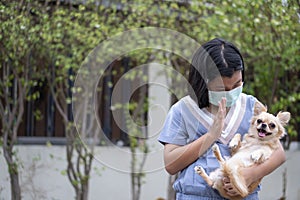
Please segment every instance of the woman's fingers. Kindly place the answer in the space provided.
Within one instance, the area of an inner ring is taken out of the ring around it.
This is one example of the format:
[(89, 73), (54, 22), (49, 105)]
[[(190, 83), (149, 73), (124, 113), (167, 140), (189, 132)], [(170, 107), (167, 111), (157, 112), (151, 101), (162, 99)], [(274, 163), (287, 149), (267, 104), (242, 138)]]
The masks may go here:
[(224, 177), (223, 180), (223, 187), (225, 191), (226, 191), (229, 196), (234, 196), (238, 195), (238, 193), (234, 187), (232, 185), (229, 178), (228, 177)]
[(217, 112), (212, 125), (209, 132), (213, 134), (216, 139), (219, 138), (223, 130), (224, 126), (224, 121), (226, 114), (226, 100), (227, 99), (223, 98), (222, 99), (219, 103), (219, 105), (218, 112)]
[(224, 96), (219, 103), (219, 108), (218, 113), (222, 115), (222, 117), (226, 118), (225, 117), (226, 113), (226, 99)]
[(227, 189), (227, 194), (230, 196), (236, 196), (239, 194), (232, 188), (228, 190)]

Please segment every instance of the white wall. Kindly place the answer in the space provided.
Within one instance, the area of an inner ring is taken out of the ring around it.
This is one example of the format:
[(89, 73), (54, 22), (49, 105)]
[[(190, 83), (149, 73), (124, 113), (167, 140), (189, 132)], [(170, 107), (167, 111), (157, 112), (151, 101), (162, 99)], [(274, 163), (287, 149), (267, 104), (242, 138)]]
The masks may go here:
[[(74, 195), (74, 191), (69, 182), (66, 175), (60, 173), (66, 168), (65, 147), (61, 146), (16, 146), (16, 149), (23, 165), (20, 176), (23, 195), (25, 200), (60, 199), (73, 199)], [(124, 148), (119, 149), (108, 147), (98, 147), (96, 150), (95, 158), (91, 175), (89, 199), (94, 200), (102, 199), (113, 200), (131, 200), (130, 179), (130, 174), (123, 170), (129, 165), (130, 157), (127, 153), (128, 149)], [(282, 194), (283, 183), (282, 178), (282, 174), (285, 168), (287, 169), (287, 200), (291, 200), (300, 199), (300, 175), (299, 171), (300, 167), (300, 152), (298, 148), (299, 143), (292, 143), (291, 149), (286, 152), (287, 160), (285, 164), (271, 174), (264, 178), (262, 182), (262, 190), (259, 197), (263, 200), (268, 199), (279, 199)], [(163, 168), (156, 168), (162, 164), (161, 156), (159, 157), (148, 159), (147, 165), (148, 173), (146, 174), (145, 183), (142, 188), (142, 200), (155, 200), (159, 197), (166, 198), (167, 182), (168, 177)], [(1, 149), (0, 164), (0, 199), (10, 199), (10, 191), (9, 178), (5, 161)], [(102, 165), (102, 161), (109, 161), (110, 166)], [(97, 171), (101, 174), (100, 176)]]
[[(20, 176), (22, 189), (23, 199), (27, 200), (38, 199), (72, 199), (75, 193), (66, 176), (62, 172), (66, 169), (65, 147), (61, 146), (34, 146), (16, 146), (20, 160), (23, 166)], [(130, 175), (128, 170), (130, 159), (127, 148), (118, 149), (109, 147), (98, 147), (96, 150), (95, 159), (93, 162), (93, 169), (91, 174), (89, 199), (93, 200), (103, 199), (118, 199), (127, 200), (131, 199), (130, 180)], [(163, 169), (160, 168), (146, 174), (145, 182), (142, 189), (142, 199), (154, 199), (166, 196), (167, 175)], [(6, 164), (2, 153), (1, 152), (0, 163), (1, 168), (0, 173), (0, 199), (10, 199), (10, 192), (9, 177)], [(158, 158), (150, 161), (146, 164), (148, 169), (155, 169), (162, 160)], [(105, 162), (109, 161), (110, 167), (100, 162)]]

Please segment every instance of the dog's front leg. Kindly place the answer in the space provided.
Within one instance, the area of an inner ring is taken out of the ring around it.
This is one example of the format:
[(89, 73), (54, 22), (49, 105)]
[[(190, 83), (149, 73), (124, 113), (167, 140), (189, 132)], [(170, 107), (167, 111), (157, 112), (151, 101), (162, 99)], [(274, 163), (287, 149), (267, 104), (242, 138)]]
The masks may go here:
[(241, 144), (241, 134), (237, 133), (230, 142), (229, 145), (230, 150), (231, 148), (231, 153), (232, 155), (240, 148)]
[(260, 150), (257, 150), (253, 152), (252, 151), (251, 158), (254, 162), (259, 164), (265, 161), (265, 158), (264, 151), (259, 149)]

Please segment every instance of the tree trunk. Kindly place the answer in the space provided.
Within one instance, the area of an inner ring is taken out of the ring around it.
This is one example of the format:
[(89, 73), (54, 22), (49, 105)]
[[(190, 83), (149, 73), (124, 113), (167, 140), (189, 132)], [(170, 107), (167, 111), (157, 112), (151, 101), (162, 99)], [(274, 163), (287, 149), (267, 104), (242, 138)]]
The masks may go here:
[(13, 156), (12, 148), (8, 147), (7, 148), (7, 143), (3, 145), (3, 151), (5, 159), (6, 160), (10, 176), (11, 194), (11, 200), (21, 200), (21, 190), (19, 182), (18, 169), (17, 163), (13, 161)]
[(80, 138), (78, 138), (75, 132), (76, 131), (74, 127), (73, 126), (70, 130), (66, 129), (66, 133), (67, 140), (68, 140), (66, 149), (68, 166), (67, 167), (67, 172), (69, 180), (73, 187), (75, 191), (75, 199), (78, 200), (88, 200), (89, 184), (89, 177), (92, 164), (92, 161), (93, 157), (89, 152), (85, 151), (85, 148), (81, 142)]
[(88, 191), (89, 185), (88, 181), (84, 182), (86, 181), (83, 182), (83, 180), (80, 184), (80, 187), (77, 189), (76, 194), (76, 198), (74, 199), (79, 200), (88, 200)]
[[(75, 199), (78, 200), (88, 200), (89, 184), (89, 179), (85, 180), (87, 181), (82, 181), (78, 182), (78, 183), (75, 188), (74, 184), (73, 186), (75, 190), (76, 195)], [(87, 174), (86, 176), (88, 176)]]
[(76, 195), (75, 199), (78, 200), (88, 200), (88, 184), (84, 184), (83, 186), (82, 184), (82, 188), (76, 191)]
[(89, 187), (88, 180), (85, 184), (84, 182), (82, 186), (82, 190), (81, 199), (84, 200), (88, 200), (88, 189)]
[(176, 198), (176, 194), (172, 186), (173, 186), (174, 183), (178, 176), (178, 174), (174, 175), (170, 175), (169, 178), (168, 183), (169, 181), (168, 188), (167, 200), (175, 200)]
[(19, 179), (18, 172), (17, 172), (10, 174), (11, 190), (11, 199), (14, 200), (21, 200), (21, 190), (19, 182)]

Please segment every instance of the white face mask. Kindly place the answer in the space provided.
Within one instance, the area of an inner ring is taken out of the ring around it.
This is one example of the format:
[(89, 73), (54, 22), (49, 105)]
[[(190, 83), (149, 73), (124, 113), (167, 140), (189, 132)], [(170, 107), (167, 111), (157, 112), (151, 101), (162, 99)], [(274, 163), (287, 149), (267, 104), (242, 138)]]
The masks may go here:
[(226, 107), (230, 107), (234, 105), (242, 92), (243, 86), (243, 85), (240, 86), (232, 90), (228, 91), (208, 91), (209, 98), (209, 102), (214, 105), (218, 106), (220, 101), (224, 96), (226, 99)]

